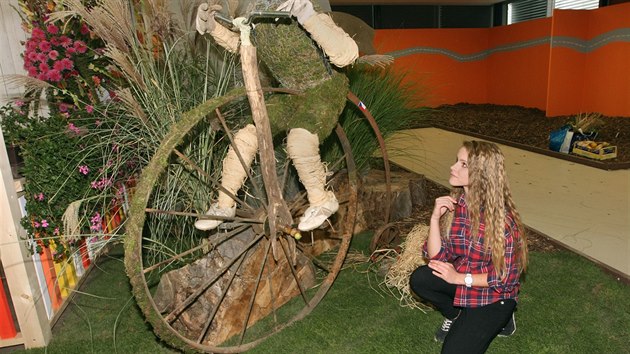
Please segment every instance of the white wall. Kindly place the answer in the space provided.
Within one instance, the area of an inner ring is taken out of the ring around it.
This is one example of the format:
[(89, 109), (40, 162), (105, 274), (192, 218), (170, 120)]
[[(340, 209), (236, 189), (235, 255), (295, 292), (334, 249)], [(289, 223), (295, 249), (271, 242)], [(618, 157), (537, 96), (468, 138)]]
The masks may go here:
[[(26, 40), (25, 34), (21, 27), (21, 20), (15, 9), (18, 7), (17, 0), (0, 0), (0, 78), (6, 75), (19, 74), (26, 74), (23, 68), (23, 62), (21, 55), (23, 48), (22, 42)], [(11, 85), (4, 80), (0, 79), (0, 105), (4, 105), (11, 98), (21, 95), (22, 90)]]

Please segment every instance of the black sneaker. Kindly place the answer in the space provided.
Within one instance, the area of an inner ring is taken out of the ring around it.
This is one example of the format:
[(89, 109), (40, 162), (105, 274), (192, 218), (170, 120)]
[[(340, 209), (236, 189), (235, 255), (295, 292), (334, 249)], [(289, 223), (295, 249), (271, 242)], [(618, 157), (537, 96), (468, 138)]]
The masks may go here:
[(500, 337), (506, 337), (510, 336), (514, 334), (516, 330), (516, 326), (514, 313), (512, 313), (512, 315), (509, 321), (506, 325), (500, 332), (498, 335)]
[(436, 332), (434, 339), (437, 342), (443, 343), (453, 322), (453, 320), (448, 320), (450, 319), (445, 318), (442, 324), (438, 329)]

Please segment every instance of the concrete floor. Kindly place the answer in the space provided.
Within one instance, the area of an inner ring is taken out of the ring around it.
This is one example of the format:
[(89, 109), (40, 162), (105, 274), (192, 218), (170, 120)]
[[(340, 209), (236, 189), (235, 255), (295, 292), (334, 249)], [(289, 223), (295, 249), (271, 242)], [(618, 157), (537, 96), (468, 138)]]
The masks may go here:
[[(630, 276), (630, 170), (607, 171), (507, 146), (500, 145), (506, 159), (506, 168), (512, 189), (513, 197), (525, 224), (582, 255), (626, 277)], [(406, 169), (423, 175), (433, 181), (448, 186), (449, 169), (462, 142), (473, 138), (434, 128), (426, 128), (403, 131), (388, 139), (387, 145), (390, 161)]]

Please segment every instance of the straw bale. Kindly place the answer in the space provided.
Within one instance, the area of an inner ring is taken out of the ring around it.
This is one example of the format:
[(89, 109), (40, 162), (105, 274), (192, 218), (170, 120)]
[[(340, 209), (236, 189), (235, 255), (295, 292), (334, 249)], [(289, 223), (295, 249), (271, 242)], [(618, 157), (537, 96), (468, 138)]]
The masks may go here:
[(408, 234), (401, 245), (401, 252), (389, 269), (385, 276), (384, 285), (392, 291), (399, 293), (394, 295), (400, 300), (401, 306), (422, 309), (426, 308), (415, 299), (411, 293), (409, 287), (409, 278), (412, 272), (418, 267), (426, 263), (422, 253), (422, 247), (428, 237), (429, 225), (417, 224)]

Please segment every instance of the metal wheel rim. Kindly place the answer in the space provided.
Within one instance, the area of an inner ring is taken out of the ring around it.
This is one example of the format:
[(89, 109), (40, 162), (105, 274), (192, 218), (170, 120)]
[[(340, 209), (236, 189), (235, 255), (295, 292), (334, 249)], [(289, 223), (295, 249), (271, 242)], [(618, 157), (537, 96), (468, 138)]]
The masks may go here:
[[(131, 203), (130, 216), (127, 225), (127, 238), (125, 244), (125, 266), (133, 288), (133, 293), (148, 322), (152, 325), (155, 333), (166, 342), (175, 347), (185, 350), (194, 350), (206, 352), (226, 353), (239, 352), (251, 349), (269, 337), (308, 315), (323, 298), (333, 283), (341, 268), (350, 243), (356, 214), (357, 188), (357, 177), (349, 143), (342, 128), (338, 126), (336, 130), (340, 142), (346, 155), (346, 164), (348, 169), (349, 191), (347, 212), (341, 235), (341, 241), (337, 255), (329, 273), (321, 283), (318, 289), (301, 311), (285, 323), (277, 327), (277, 329), (249, 343), (227, 347), (200, 344), (182, 335), (169, 324), (165, 320), (160, 314), (152, 297), (143, 273), (142, 254), (143, 227), (146, 216), (145, 211), (154, 185), (166, 167), (168, 157), (182, 139), (205, 117), (206, 113), (196, 110), (188, 113), (177, 123), (173, 127), (143, 172)], [(210, 112), (234, 99), (243, 96), (243, 90), (235, 90), (222, 97), (209, 101), (206, 105), (205, 112)]]

